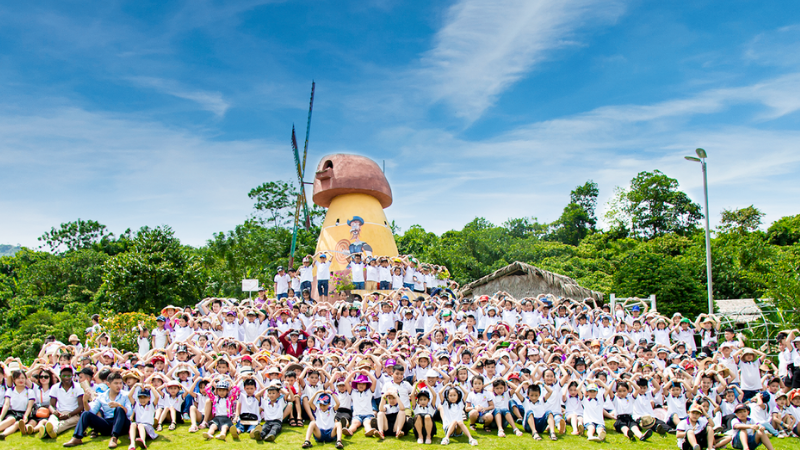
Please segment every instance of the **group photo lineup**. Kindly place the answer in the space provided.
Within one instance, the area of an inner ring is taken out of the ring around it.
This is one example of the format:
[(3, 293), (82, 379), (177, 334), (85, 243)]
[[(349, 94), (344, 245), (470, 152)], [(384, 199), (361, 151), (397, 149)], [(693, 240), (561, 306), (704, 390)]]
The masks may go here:
[(800, 57), (800, 3), (717, 2), (659, 3), (624, 0), (445, 0), (441, 1), (181, 0), (154, 3), (123, 1), (0, 5), (0, 366), (0, 449), (160, 450), (289, 449), (412, 450), (433, 447), (574, 450), (800, 450)]

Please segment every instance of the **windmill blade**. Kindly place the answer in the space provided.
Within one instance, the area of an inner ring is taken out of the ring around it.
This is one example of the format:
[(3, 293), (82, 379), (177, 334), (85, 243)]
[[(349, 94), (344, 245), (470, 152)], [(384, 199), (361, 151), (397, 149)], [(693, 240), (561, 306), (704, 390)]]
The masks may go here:
[[(302, 162), (302, 166), (300, 178), (303, 179), (304, 175), (309, 143), (310, 127), (312, 114), (315, 89), (315, 83), (312, 79), (312, 85), (307, 123), (303, 155)], [(305, 201), (305, 190), (302, 188), (304, 201), (303, 205), (306, 229), (310, 228), (310, 216), (307, 201)]]
[(299, 150), (297, 144), (295, 128), (293, 124), (291, 139), (292, 148), (296, 165), (299, 184), (300, 190), (303, 191), (303, 171), (299, 155)]

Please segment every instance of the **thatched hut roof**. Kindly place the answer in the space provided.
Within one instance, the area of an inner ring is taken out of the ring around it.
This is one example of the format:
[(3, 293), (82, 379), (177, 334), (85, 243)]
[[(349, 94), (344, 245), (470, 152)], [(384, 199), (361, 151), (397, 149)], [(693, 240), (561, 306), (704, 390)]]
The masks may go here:
[(722, 318), (726, 318), (737, 323), (746, 323), (754, 321), (758, 319), (762, 316), (762, 311), (754, 299), (724, 299), (720, 300), (715, 300), (715, 304), (717, 311), (717, 315)]
[(492, 295), (499, 291), (507, 292), (516, 298), (532, 297), (542, 294), (552, 294), (556, 296), (573, 298), (578, 300), (586, 298), (592, 298), (603, 301), (603, 294), (580, 286), (576, 281), (566, 276), (547, 271), (525, 263), (517, 261), (486, 276), (464, 286), (461, 290), (465, 296)]

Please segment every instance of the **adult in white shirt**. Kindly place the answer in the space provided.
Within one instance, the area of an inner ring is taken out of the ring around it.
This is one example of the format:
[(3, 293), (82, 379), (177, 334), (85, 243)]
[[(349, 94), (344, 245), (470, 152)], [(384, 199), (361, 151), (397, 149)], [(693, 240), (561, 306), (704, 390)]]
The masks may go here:
[(55, 438), (60, 433), (76, 426), (84, 409), (83, 397), (85, 393), (79, 385), (73, 383), (73, 369), (68, 366), (61, 368), (60, 375), (61, 382), (54, 385), (50, 390), (50, 405), (49, 407), (51, 414), (44, 426), (44, 432), (39, 431), (40, 438), (45, 434), (51, 438)]

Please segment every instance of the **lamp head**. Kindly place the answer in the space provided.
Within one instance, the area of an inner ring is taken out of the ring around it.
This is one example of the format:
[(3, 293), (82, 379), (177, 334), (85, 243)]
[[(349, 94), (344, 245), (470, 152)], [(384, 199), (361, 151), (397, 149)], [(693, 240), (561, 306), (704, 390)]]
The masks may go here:
[(700, 158), (707, 158), (707, 155), (705, 150), (701, 148), (697, 148), (696, 151), (697, 156)]
[(691, 161), (698, 162), (702, 162), (700, 158), (689, 156), (685, 156), (685, 159)]

